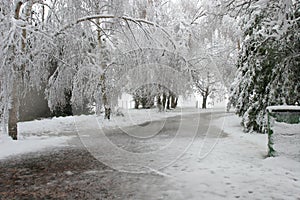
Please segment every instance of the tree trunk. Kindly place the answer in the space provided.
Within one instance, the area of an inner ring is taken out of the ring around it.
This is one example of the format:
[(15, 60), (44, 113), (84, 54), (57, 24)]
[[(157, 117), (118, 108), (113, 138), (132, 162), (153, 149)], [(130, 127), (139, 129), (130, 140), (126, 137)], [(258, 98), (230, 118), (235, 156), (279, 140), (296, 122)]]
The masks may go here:
[(163, 97), (162, 102), (163, 107), (162, 107), (164, 111), (166, 104), (166, 99), (167, 97), (165, 93), (163, 93)]
[(158, 95), (157, 96), (157, 107), (160, 113), (162, 110), (162, 103), (160, 94)]
[[(104, 119), (110, 119), (111, 110), (110, 105), (108, 101), (106, 85), (106, 80), (105, 73), (104, 71), (103, 73), (100, 77), (101, 87), (102, 99), (102, 103), (104, 107), (105, 111), (105, 114)], [(101, 37), (102, 35), (102, 31), (101, 29), (97, 29), (97, 35), (98, 43), (100, 51), (100, 58), (104, 59), (103, 60), (100, 65), (102, 70), (105, 71), (105, 70), (107, 67), (107, 61), (105, 57), (105, 46), (104, 42)], [(99, 27), (101, 26), (100, 20), (98, 19), (97, 18), (96, 22)]]
[(206, 108), (207, 100), (207, 95), (203, 95), (203, 98), (202, 109), (206, 109), (207, 107)]
[(167, 102), (166, 109), (170, 110), (170, 100), (171, 96), (169, 95), (167, 98)]
[(100, 78), (101, 82), (101, 86), (102, 98), (102, 103), (104, 107), (105, 111), (105, 114), (104, 119), (110, 119), (111, 109), (109, 103), (108, 105), (108, 100), (106, 92), (106, 87), (105, 83), (106, 77), (105, 79), (105, 74), (102, 74)]
[(104, 119), (110, 119), (111, 111), (110, 105), (108, 103), (107, 98), (105, 93), (102, 94), (102, 99), (105, 111), (105, 114)]
[[(17, 130), (17, 126), (19, 111), (19, 106), (20, 102), (19, 98), (20, 82), (22, 78), (21, 74), (22, 75), (25, 69), (25, 63), (24, 63), (20, 66), (14, 66), (14, 73), (12, 90), (11, 99), (11, 103), (9, 111), (8, 122), (8, 132), (9, 136), (11, 136), (13, 140), (17, 140), (18, 131)], [(15, 9), (14, 18), (19, 21), (20, 15), (21, 7), (23, 4), (20, 0), (16, 5)], [(26, 46), (26, 38), (27, 32), (26, 34), (26, 29), (23, 29), (22, 32), (21, 44), (22, 46), (22, 51), (25, 52)], [(28, 20), (30, 15), (32, 6), (33, 6), (33, 2), (30, 1), (25, 9), (26, 20)]]
[(177, 107), (177, 103), (178, 99), (175, 95), (172, 95), (171, 98), (171, 108), (175, 109)]
[(161, 100), (161, 96), (159, 95), (157, 95), (157, 104), (160, 105), (162, 104)]
[[(8, 125), (8, 131), (10, 138), (11, 136), (13, 140), (17, 140), (17, 134), (18, 136), (17, 127), (18, 118), (19, 104), (19, 96), (18, 98), (19, 90), (19, 85), (18, 76), (15, 76), (13, 80), (12, 99), (11, 106), (9, 110)], [(19, 72), (17, 71), (15, 71), (15, 74)]]
[(109, 107), (105, 107), (105, 117), (103, 118), (110, 120), (111, 108)]
[(138, 109), (139, 107), (139, 101), (138, 97), (134, 97), (135, 107), (135, 109)]

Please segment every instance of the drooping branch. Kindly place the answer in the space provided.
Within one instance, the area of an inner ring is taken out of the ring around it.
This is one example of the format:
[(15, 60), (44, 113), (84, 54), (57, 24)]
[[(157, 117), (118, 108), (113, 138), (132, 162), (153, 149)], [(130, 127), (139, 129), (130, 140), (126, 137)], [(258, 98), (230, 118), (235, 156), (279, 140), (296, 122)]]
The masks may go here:
[(206, 13), (204, 9), (203, 11), (201, 6), (197, 11), (193, 17), (191, 22), (190, 25), (191, 25), (195, 24), (197, 20), (204, 16), (206, 16)]
[(109, 15), (95, 15), (87, 16), (77, 19), (76, 21), (65, 26), (53, 35), (55, 36), (55, 37), (61, 34), (66, 30), (73, 27), (74, 26), (79, 23), (93, 20), (98, 19), (118, 19), (123, 20), (127, 22), (132, 22), (136, 24), (142, 29), (144, 28), (140, 25), (144, 24), (152, 26), (158, 28), (164, 32), (172, 44), (174, 48), (175, 49), (176, 49), (176, 45), (174, 43), (170, 38), (171, 38), (170, 34), (162, 27), (159, 25), (153, 22), (143, 19), (138, 19), (126, 16), (119, 16), (111, 15), (107, 14)]

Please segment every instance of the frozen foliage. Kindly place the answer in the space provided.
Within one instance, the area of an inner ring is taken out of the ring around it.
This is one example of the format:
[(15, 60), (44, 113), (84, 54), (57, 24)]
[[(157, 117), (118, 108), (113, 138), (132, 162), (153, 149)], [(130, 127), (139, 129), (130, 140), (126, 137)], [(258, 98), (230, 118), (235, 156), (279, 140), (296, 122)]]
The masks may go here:
[[(219, 16), (215, 14), (218, 5), (214, 3), (204, 2), (194, 0), (187, 3), (183, 1), (177, 2), (154, 1), (110, 0), (83, 1), (77, 0), (57, 0), (53, 1), (31, 0), (2, 1), (0, 5), (0, 25), (1, 29), (0, 60), (0, 74), (1, 78), (0, 93), (0, 110), (3, 126), (8, 122), (9, 130), (16, 130), (19, 101), (20, 97), (34, 87), (44, 92), (51, 112), (70, 104), (74, 109), (79, 110), (87, 105), (96, 105), (96, 112), (99, 113), (103, 107), (108, 109), (116, 104), (118, 96), (125, 91), (131, 91), (151, 82), (162, 85), (176, 95), (184, 95), (192, 92), (193, 83), (188, 70), (198, 70), (199, 79), (204, 80), (208, 71), (218, 78), (221, 87), (228, 86), (231, 81), (236, 52), (236, 37), (240, 36), (235, 19), (228, 15)], [(201, 62), (208, 57), (213, 63), (213, 69), (203, 70)]]
[(246, 131), (253, 131), (264, 132), (266, 125), (265, 115), (267, 106), (278, 104), (280, 105), (284, 104), (293, 105), (299, 100), (300, 88), (299, 78), (300, 74), (299, 61), (300, 38), (299, 29), (300, 22), (299, 17), (299, 1), (281, 0), (272, 1), (264, 0), (259, 0), (252, 3), (248, 2), (243, 3), (248, 6), (241, 18), (244, 33), (242, 47), (237, 65), (238, 69), (235, 81), (232, 86), (231, 102), (236, 106), (236, 113), (244, 118), (242, 123)]
[(41, 30), (41, 23), (33, 16), (29, 18), (34, 2), (28, 2), (21, 8), (22, 2), (13, 2), (9, 1), (6, 3), (0, 3), (0, 32), (1, 36), (0, 49), (0, 97), (1, 101), (0, 106), (0, 114), (2, 123), (6, 123), (8, 120), (8, 116), (9, 110), (18, 109), (20, 98), (29, 87), (40, 87), (41, 83), (46, 80), (48, 75), (47, 70), (45, 70), (45, 61), (48, 56), (48, 46), (52, 46), (48, 42), (49, 38), (47, 34)]
[(88, 1), (66, 0), (50, 1), (45, 4), (41, 1), (21, 1), (7, 2), (1, 1), (0, 9), (1, 42), (0, 46), (1, 64), (0, 72), (1, 80), (0, 97), (1, 101), (0, 110), (2, 121), (5, 128), (9, 118), (14, 120), (9, 123), (16, 132), (17, 113), (20, 97), (32, 87), (44, 90), (51, 110), (64, 106), (67, 102), (66, 94), (70, 94), (73, 107), (80, 107), (87, 102), (96, 104), (99, 112), (101, 105), (112, 106), (116, 100), (122, 84), (115, 85), (116, 77), (112, 77), (117, 73), (112, 70), (106, 74), (107, 69), (111, 66), (112, 58), (123, 52), (127, 48), (120, 49), (125, 42), (124, 38), (132, 41), (139, 37), (142, 38), (149, 37), (147, 44), (152, 41), (153, 47), (165, 45), (159, 44), (160, 39), (169, 37), (166, 31), (158, 25), (145, 19), (135, 18), (126, 16), (123, 9), (123, 1)]
[(235, 72), (234, 65), (237, 53), (237, 46), (240, 35), (240, 30), (237, 23), (237, 20), (227, 15), (220, 14), (218, 6), (215, 1), (197, 1), (193, 0), (188, 2), (182, 1), (178, 2), (173, 12), (172, 29), (173, 36), (182, 53), (192, 65), (194, 69), (201, 78), (202, 79), (206, 79), (208, 70), (213, 76), (216, 76), (224, 86), (228, 87), (232, 81)]

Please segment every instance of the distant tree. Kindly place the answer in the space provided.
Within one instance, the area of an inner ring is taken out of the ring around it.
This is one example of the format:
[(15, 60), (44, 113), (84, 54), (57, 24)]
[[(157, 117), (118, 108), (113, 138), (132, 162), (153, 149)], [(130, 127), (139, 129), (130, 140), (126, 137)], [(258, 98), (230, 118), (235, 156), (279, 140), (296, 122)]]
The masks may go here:
[(137, 89), (132, 93), (135, 104), (135, 109), (138, 109), (141, 104), (143, 109), (144, 108), (148, 109), (154, 106), (155, 102), (155, 96), (156, 98), (156, 103), (158, 108), (159, 106), (159, 111), (162, 111), (166, 109), (176, 108), (177, 106), (178, 97), (171, 91), (166, 87), (162, 85), (156, 83), (152, 83), (150, 84), (142, 85), (141, 87)]
[(194, 82), (194, 86), (196, 90), (202, 97), (202, 109), (206, 109), (207, 107), (207, 101), (209, 96), (218, 89), (219, 89), (218, 86), (220, 85), (220, 81), (214, 73), (206, 70), (205, 71), (200, 73), (195, 71), (192, 71), (192, 74)]
[(142, 86), (136, 90), (135, 90), (133, 94), (133, 98), (135, 102), (135, 108), (138, 109), (140, 104), (143, 107), (141, 108), (147, 109), (152, 108), (154, 105), (155, 91), (152, 87), (152, 85), (146, 85)]

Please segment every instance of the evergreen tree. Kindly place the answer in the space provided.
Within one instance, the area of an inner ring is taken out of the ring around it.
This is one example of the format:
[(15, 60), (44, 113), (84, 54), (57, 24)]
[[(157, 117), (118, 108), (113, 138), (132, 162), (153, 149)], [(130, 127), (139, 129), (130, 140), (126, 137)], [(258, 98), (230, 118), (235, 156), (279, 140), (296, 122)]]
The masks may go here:
[(299, 80), (300, 70), (300, 56), (299, 52), (300, 48), (299, 17), (299, 2), (295, 2), (282, 0), (268, 1), (265, 5), (257, 3), (247, 11), (249, 14), (244, 16), (245, 23), (244, 26), (244, 39), (242, 49), (240, 53), (237, 65), (237, 75), (235, 81), (232, 86), (231, 102), (236, 108), (236, 113), (243, 118), (242, 122), (245, 132), (252, 131), (264, 132), (266, 123), (265, 119), (266, 107), (270, 105), (280, 105), (282, 104), (293, 105), (300, 100), (300, 84)]

